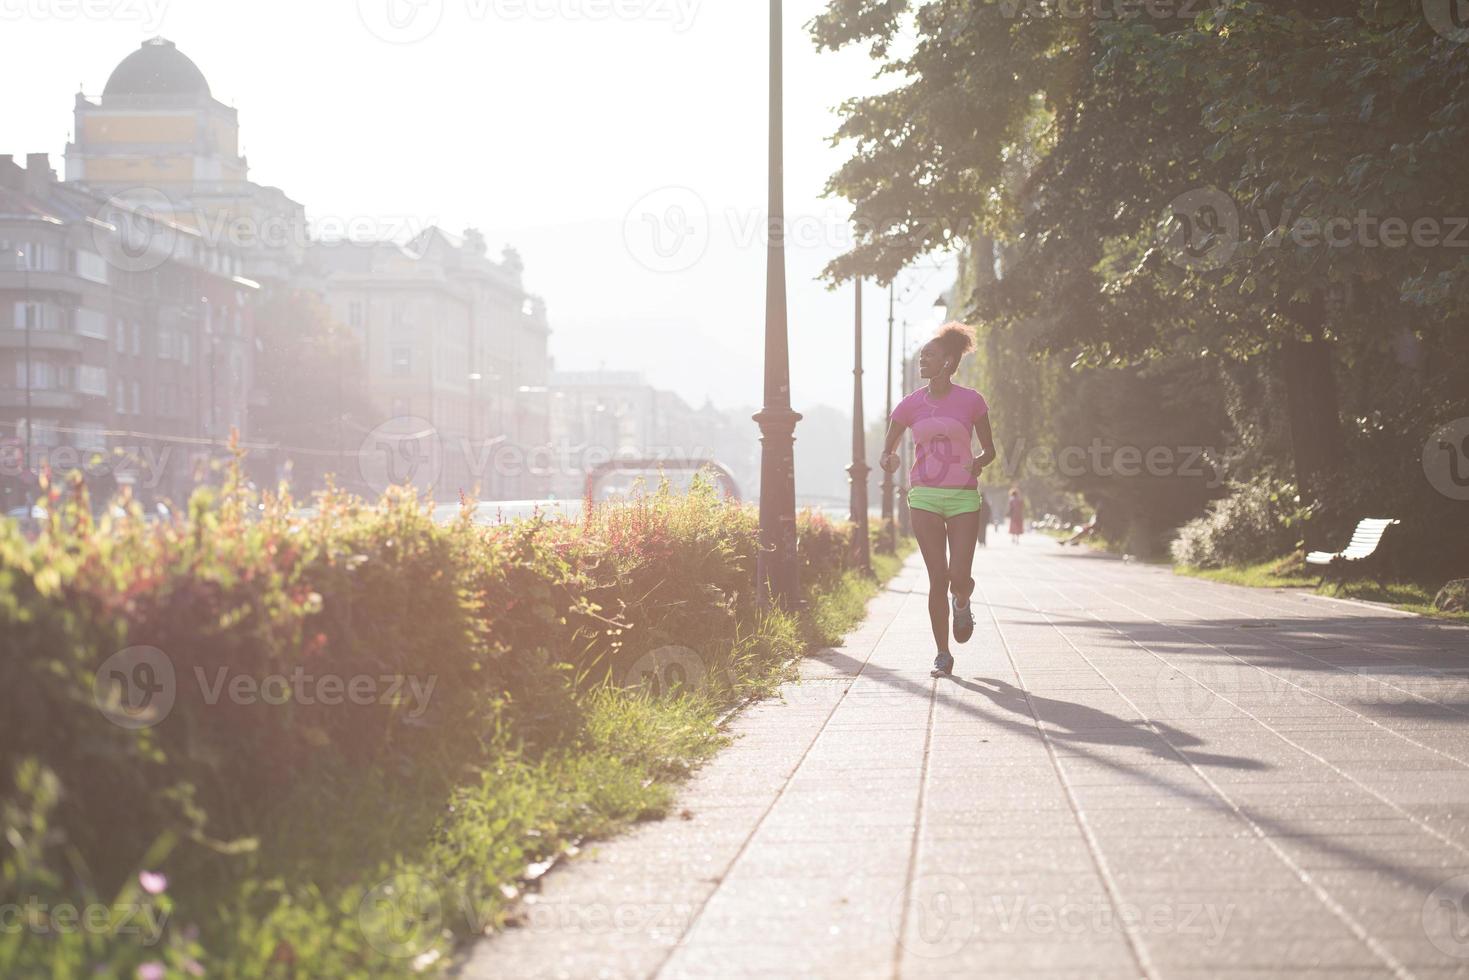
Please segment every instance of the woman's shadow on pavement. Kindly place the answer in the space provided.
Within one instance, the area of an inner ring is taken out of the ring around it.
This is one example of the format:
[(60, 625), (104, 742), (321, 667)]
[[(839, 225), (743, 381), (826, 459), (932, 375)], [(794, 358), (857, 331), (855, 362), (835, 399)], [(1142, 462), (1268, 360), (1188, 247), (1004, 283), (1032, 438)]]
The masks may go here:
[(1047, 735), (1058, 742), (1092, 744), (1135, 745), (1145, 748), (1158, 757), (1177, 761), (1176, 747), (1192, 764), (1250, 770), (1262, 770), (1271, 768), (1259, 760), (1196, 751), (1205, 743), (1199, 738), (1164, 722), (1153, 720), (1129, 721), (1097, 708), (1042, 696), (1022, 690), (1004, 681), (990, 678), (975, 678), (970, 682), (953, 675), (950, 680), (967, 690), (984, 695), (1001, 708), (1029, 719), (1035, 718), (1047, 726)]

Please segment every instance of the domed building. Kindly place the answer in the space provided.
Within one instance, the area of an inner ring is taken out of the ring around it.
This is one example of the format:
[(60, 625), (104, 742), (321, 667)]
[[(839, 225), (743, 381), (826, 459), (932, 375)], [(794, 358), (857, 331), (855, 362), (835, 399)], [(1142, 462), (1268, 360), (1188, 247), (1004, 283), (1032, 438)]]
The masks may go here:
[(65, 178), (106, 194), (144, 203), (154, 210), (171, 209), (177, 222), (196, 228), (232, 228), (238, 232), (247, 275), (267, 283), (290, 279), (302, 262), (306, 237), (304, 209), (278, 189), (249, 182), (247, 160), (239, 151), (238, 111), (216, 100), (202, 70), (171, 41), (153, 37), (124, 58), (111, 73), (100, 97), (94, 100), (79, 92), (75, 98), (75, 133), (65, 152)]

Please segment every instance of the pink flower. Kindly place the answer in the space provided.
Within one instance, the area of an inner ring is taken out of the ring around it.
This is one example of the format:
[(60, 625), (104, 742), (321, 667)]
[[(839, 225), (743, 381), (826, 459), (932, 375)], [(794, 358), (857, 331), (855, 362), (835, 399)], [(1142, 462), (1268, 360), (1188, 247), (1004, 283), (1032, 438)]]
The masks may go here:
[(161, 873), (146, 871), (139, 873), (139, 882), (144, 891), (151, 895), (160, 895), (166, 890), (168, 882), (166, 876)]
[(140, 965), (136, 972), (137, 980), (164, 980), (166, 974), (164, 965), (158, 961), (150, 961)]

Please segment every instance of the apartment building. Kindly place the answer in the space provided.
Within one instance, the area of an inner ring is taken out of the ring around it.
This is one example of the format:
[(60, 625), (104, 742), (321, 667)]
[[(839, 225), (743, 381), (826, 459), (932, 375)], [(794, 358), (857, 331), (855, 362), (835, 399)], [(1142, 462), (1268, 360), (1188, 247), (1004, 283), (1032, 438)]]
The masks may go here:
[(58, 181), (46, 154), (30, 154), (23, 169), (10, 156), (0, 156), (0, 431), (10, 438), (2, 479), (7, 508), (33, 493), (35, 476), (48, 466), (53, 472), (81, 468), (101, 496), (127, 485), (143, 500), (183, 497), (208, 474), (208, 459), (221, 453), (232, 429), (248, 440), (252, 387), (253, 299), (259, 285), (240, 275), (241, 256), (207, 244), (196, 231), (78, 186)]

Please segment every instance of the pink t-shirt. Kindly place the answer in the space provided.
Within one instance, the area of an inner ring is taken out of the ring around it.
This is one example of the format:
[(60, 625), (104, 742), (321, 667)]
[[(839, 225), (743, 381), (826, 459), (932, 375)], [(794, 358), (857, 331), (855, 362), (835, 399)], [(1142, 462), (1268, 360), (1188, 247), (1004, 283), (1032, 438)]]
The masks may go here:
[(934, 400), (925, 388), (920, 388), (903, 399), (893, 410), (890, 419), (912, 429), (916, 451), (915, 461), (910, 473), (911, 486), (947, 488), (978, 488), (977, 480), (970, 472), (975, 457), (972, 452), (973, 432), (976, 422), (988, 413), (987, 402), (976, 390), (954, 384), (943, 397)]

